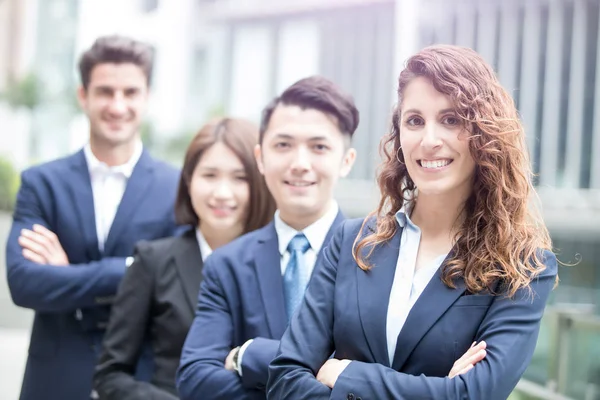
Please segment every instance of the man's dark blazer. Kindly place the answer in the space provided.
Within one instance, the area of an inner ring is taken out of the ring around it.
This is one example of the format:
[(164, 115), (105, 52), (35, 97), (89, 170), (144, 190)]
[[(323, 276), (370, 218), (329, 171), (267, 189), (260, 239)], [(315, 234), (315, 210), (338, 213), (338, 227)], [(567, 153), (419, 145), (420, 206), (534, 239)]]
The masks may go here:
[[(175, 375), (179, 363), (182, 346), (194, 318), (203, 264), (194, 228), (181, 236), (140, 243), (136, 246), (135, 260), (125, 275), (113, 304), (113, 310), (104, 339), (104, 347), (94, 379), (94, 387), (102, 400), (176, 400)], [(151, 382), (138, 381), (134, 376), (138, 357), (147, 341), (151, 343), (155, 367)]]
[[(198, 301), (198, 310), (182, 351), (182, 356), (177, 378), (177, 386), (182, 399), (265, 399), (264, 389), (268, 378), (268, 365), (277, 353), (280, 339), (286, 328), (288, 321), (285, 309), (278, 238), (273, 221), (267, 226), (245, 235), (218, 249), (206, 261)], [(224, 369), (224, 363), (227, 355), (234, 347), (243, 345), (248, 339), (255, 339), (246, 349), (242, 359), (242, 379), (237, 373)], [(317, 265), (322, 257), (323, 251), (336, 228), (344, 219), (342, 214), (338, 213), (317, 256)]]
[[(393, 360), (390, 364), (387, 347), (386, 328), (388, 304), (400, 248), (401, 229), (387, 242), (376, 247), (369, 259), (372, 267), (368, 272), (359, 268), (352, 255), (353, 246), (363, 220), (346, 221), (336, 234), (317, 265), (303, 302), (282, 339), (279, 353), (269, 368), (268, 399), (455, 399), (506, 400), (530, 362), (535, 347), (543, 312), (557, 273), (557, 260), (549, 250), (541, 254), (546, 268), (527, 288), (520, 289), (514, 296), (468, 293), (463, 279), (456, 279), (454, 288), (446, 287), (441, 278), (442, 267), (437, 271), (412, 308), (399, 334)], [(455, 361), (465, 353), (473, 341), (487, 343), (487, 356), (468, 372), (451, 379), (447, 377)], [(332, 390), (314, 378), (334, 350), (336, 358), (352, 360), (339, 376)], [(363, 232), (376, 229), (373, 219)]]
[[(175, 168), (154, 159), (144, 150), (129, 179), (102, 253), (99, 249), (96, 230), (92, 188), (88, 168), (83, 150), (73, 155), (31, 168), (23, 172), (6, 253), (7, 277), (11, 295), (15, 305), (35, 310), (28, 357), (21, 393), (21, 400), (76, 400), (89, 398), (92, 386), (92, 377), (101, 347), (102, 336), (108, 320), (111, 302), (126, 269), (126, 257), (132, 256), (135, 243), (141, 240), (150, 240), (173, 235), (177, 229), (174, 220), (174, 201), (179, 174)], [(41, 265), (24, 259), (18, 238), (22, 229), (32, 229), (33, 224), (43, 225), (56, 234), (70, 262), (69, 266)]]

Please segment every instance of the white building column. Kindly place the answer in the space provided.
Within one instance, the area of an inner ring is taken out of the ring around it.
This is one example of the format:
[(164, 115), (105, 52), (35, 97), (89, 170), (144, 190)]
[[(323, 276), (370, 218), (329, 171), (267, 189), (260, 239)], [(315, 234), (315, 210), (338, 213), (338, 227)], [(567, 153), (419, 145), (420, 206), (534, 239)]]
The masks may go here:
[[(419, 50), (419, 23), (420, 19), (419, 8), (419, 0), (396, 0), (395, 5), (395, 43), (394, 66), (394, 79), (396, 80), (401, 70), (403, 69), (408, 58), (414, 54)], [(396, 93), (397, 85), (397, 81), (395, 82), (392, 95), (395, 101), (397, 97)]]
[(158, 11), (159, 18), (155, 21), (155, 25), (150, 28), (155, 34), (154, 41), (156, 52), (153, 93), (151, 101), (150, 112), (157, 130), (169, 136), (173, 134), (180, 134), (185, 124), (190, 76), (192, 69), (194, 47), (197, 30), (204, 28), (200, 26), (194, 26), (194, 22), (201, 26), (203, 21), (194, 20), (194, 0), (189, 0), (161, 1)]

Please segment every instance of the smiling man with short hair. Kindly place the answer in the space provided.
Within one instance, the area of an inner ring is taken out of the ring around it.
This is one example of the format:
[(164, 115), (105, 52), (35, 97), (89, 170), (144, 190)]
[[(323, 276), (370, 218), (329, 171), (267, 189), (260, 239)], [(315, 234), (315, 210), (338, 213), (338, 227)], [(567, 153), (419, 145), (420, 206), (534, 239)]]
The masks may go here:
[[(136, 241), (170, 236), (176, 232), (174, 217), (174, 202), (179, 173), (176, 169), (152, 158), (143, 148), (140, 136), (140, 127), (147, 104), (154, 52), (150, 46), (124, 37), (100, 37), (80, 59), (81, 87), (78, 92), (78, 99), (89, 120), (90, 129), (89, 142), (82, 150), (70, 156), (33, 167), (23, 172), (7, 248), (6, 260), (8, 284), (14, 304), (35, 310), (28, 358), (20, 400), (48, 400), (89, 399), (92, 388), (92, 377), (101, 347), (104, 330), (108, 321), (111, 301), (131, 259)], [(147, 357), (138, 370), (141, 379), (149, 375), (150, 361)]]
[(184, 346), (177, 382), (182, 399), (252, 398), (264, 399), (270, 361), (275, 357), (282, 335), (300, 303), (316, 262), (334, 230), (344, 219), (333, 196), (336, 181), (350, 172), (356, 156), (355, 150), (349, 145), (359, 122), (359, 114), (352, 99), (329, 80), (316, 76), (303, 79), (288, 88), (264, 109), (260, 133), (260, 142), (255, 151), (258, 166), (277, 205), (274, 221), (266, 227), (245, 235), (215, 251), (205, 264), (197, 314)]

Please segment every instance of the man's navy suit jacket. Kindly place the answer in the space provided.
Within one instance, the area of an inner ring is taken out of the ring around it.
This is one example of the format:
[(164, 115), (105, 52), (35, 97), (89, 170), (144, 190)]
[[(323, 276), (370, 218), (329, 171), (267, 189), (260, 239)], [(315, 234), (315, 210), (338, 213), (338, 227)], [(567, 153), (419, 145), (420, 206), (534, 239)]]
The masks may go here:
[[(177, 383), (181, 399), (264, 399), (268, 373), (268, 365), (277, 353), (279, 342), (288, 324), (285, 308), (278, 238), (273, 222), (262, 228), (245, 235), (218, 249), (207, 258), (203, 271), (204, 277), (200, 287), (197, 313), (183, 348)], [(246, 349), (242, 358), (242, 379), (236, 373), (225, 369), (224, 362), (232, 348), (243, 345), (248, 339), (255, 339)], [(317, 258), (317, 265), (334, 231), (345, 218), (339, 213), (329, 229)]]
[[(177, 230), (174, 219), (174, 201), (179, 174), (176, 169), (152, 158), (147, 152), (143, 152), (130, 177), (102, 253), (99, 249), (96, 230), (92, 188), (87, 165), (83, 150), (73, 155), (31, 168), (23, 172), (6, 253), (7, 277), (11, 295), (15, 305), (35, 310), (28, 358), (21, 394), (21, 400), (71, 400), (90, 399), (93, 373), (110, 310), (110, 303), (126, 270), (126, 257), (131, 256), (136, 242), (174, 235)], [(31, 229), (34, 224), (43, 225), (56, 234), (70, 262), (69, 266), (40, 265), (24, 259), (18, 238), (22, 229)], [(139, 370), (141, 376), (148, 376), (151, 366), (147, 355)]]

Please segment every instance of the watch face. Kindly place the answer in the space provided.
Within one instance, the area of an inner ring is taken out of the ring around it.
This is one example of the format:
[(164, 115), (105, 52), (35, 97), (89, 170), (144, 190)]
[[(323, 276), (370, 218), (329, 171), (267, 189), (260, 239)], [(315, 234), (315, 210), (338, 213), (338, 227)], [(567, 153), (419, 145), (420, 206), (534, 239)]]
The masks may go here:
[(232, 362), (235, 369), (237, 369), (238, 360), (239, 352), (239, 347), (238, 347), (235, 352), (233, 356)]

